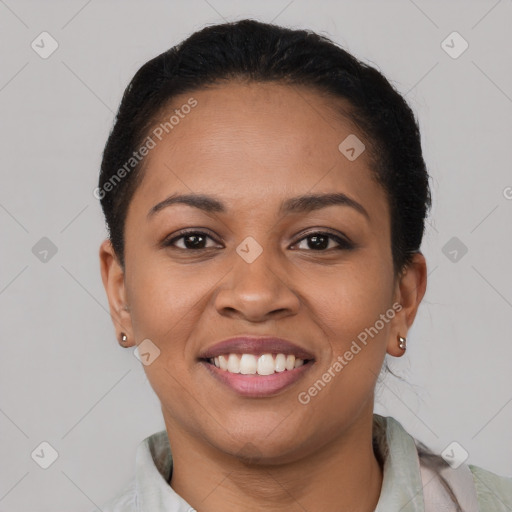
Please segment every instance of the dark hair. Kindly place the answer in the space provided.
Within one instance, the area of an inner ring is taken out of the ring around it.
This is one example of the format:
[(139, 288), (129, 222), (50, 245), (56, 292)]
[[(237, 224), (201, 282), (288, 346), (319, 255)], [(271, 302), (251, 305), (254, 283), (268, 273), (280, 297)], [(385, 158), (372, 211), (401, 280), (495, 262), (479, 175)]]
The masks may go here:
[[(134, 164), (127, 176), (120, 179), (118, 171), (134, 154), (148, 135), (149, 130), (178, 94), (187, 93), (227, 80), (241, 80), (257, 82), (271, 82), (308, 87), (332, 98), (334, 108), (358, 126), (365, 140), (374, 176), (387, 194), (391, 215), (391, 244), (395, 274), (410, 262), (414, 253), (420, 250), (426, 214), (431, 205), (429, 179), (422, 153), (419, 129), (413, 113), (404, 99), (379, 71), (355, 58), (328, 38), (308, 30), (294, 30), (249, 19), (209, 26), (193, 34), (180, 43), (147, 62), (139, 69), (125, 90), (115, 121), (104, 150), (99, 179), (99, 195), (111, 241), (120, 264), (124, 267), (124, 226), (129, 203), (143, 175), (144, 161)], [(336, 99), (347, 99), (350, 106), (348, 112), (336, 103)]]

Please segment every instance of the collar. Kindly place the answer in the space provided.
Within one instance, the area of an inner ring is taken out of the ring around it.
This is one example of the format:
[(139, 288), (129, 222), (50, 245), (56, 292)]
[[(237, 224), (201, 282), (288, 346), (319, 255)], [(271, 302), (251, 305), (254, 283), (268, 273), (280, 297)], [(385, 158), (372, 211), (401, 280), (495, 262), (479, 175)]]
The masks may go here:
[[(373, 413), (373, 440), (375, 448), (383, 463), (383, 478), (381, 492), (375, 512), (388, 512), (393, 509), (403, 512), (424, 512), (423, 495), (419, 458), (414, 438), (407, 433), (400, 423), (391, 417), (387, 417)], [(138, 512), (147, 512), (157, 510), (166, 510), (170, 512), (189, 512), (194, 509), (181, 497), (177, 494), (167, 482), (172, 468), (172, 458), (167, 431), (163, 430), (146, 438), (137, 448), (135, 480)]]
[(381, 492), (375, 512), (388, 512), (392, 510), (400, 510), (400, 512), (424, 512), (423, 490), (418, 453), (414, 438), (406, 432), (402, 425), (392, 417), (386, 417), (373, 413), (373, 439), (384, 462)]

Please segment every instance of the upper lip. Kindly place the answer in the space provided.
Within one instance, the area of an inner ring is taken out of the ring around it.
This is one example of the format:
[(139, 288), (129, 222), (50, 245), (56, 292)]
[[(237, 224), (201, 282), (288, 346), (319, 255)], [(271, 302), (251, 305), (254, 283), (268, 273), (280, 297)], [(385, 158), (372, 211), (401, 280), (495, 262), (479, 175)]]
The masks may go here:
[(239, 354), (253, 354), (255, 355), (268, 353), (275, 354), (295, 355), (296, 358), (307, 360), (314, 359), (314, 357), (309, 351), (290, 341), (281, 338), (273, 337), (266, 337), (243, 335), (224, 340), (213, 345), (203, 350), (198, 357), (201, 359), (207, 359), (232, 353)]

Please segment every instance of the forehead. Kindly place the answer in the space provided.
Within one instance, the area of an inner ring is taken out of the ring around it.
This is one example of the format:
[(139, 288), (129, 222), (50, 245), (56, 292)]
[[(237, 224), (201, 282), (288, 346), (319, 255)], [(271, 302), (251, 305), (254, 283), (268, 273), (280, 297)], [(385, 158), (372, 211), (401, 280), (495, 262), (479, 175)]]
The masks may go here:
[(173, 125), (160, 135), (161, 141), (151, 133), (155, 146), (146, 157), (144, 178), (134, 195), (130, 209), (148, 209), (174, 192), (211, 194), (224, 197), (228, 207), (241, 201), (269, 209), (274, 198), (278, 204), (283, 198), (300, 194), (339, 191), (366, 205), (371, 217), (382, 219), (387, 208), (384, 192), (372, 177), (368, 150), (351, 162), (339, 149), (340, 143), (355, 136), (368, 148), (369, 144), (351, 121), (340, 114), (340, 110), (349, 110), (348, 104), (307, 88), (273, 83), (227, 83), (175, 97), (171, 107), (156, 120), (155, 127), (165, 122), (191, 98), (198, 102), (194, 109), (184, 109)]

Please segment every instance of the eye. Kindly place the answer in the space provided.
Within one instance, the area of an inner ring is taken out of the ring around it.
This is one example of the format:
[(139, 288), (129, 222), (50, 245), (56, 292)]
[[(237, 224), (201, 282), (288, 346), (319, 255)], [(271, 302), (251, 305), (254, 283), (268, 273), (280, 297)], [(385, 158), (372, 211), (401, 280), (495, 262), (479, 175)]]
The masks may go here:
[[(316, 251), (323, 252), (327, 249), (342, 250), (352, 250), (355, 246), (353, 243), (343, 238), (332, 233), (319, 231), (317, 232), (311, 232), (297, 242), (296, 244), (305, 243), (308, 247), (299, 247), (300, 250), (309, 249)], [(331, 248), (329, 244), (332, 240), (339, 245)]]
[[(313, 250), (319, 252), (325, 252), (330, 249), (337, 250), (347, 250), (354, 249), (355, 245), (347, 239), (329, 232), (318, 231), (309, 233), (293, 245), (298, 245), (298, 250)], [(206, 232), (197, 230), (181, 231), (177, 236), (165, 240), (162, 244), (165, 247), (169, 247), (187, 251), (200, 251), (214, 248), (216, 241), (213, 237)], [(208, 240), (215, 242), (213, 245), (208, 246)], [(306, 247), (300, 247), (301, 244), (306, 245)], [(333, 248), (331, 242), (336, 244)]]
[[(164, 241), (162, 245), (165, 247), (171, 247), (183, 250), (196, 250), (194, 251), (209, 249), (215, 246), (206, 246), (207, 239), (215, 241), (208, 233), (201, 231), (193, 230), (195, 231), (183, 231), (178, 235)], [(180, 241), (183, 240), (182, 247), (176, 245), (176, 242)]]

